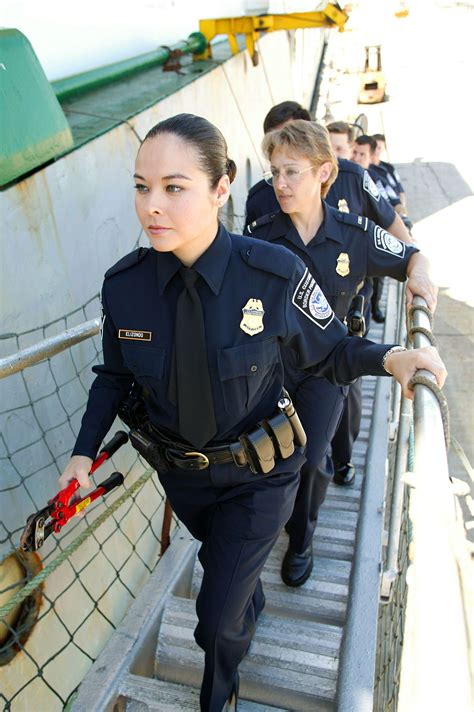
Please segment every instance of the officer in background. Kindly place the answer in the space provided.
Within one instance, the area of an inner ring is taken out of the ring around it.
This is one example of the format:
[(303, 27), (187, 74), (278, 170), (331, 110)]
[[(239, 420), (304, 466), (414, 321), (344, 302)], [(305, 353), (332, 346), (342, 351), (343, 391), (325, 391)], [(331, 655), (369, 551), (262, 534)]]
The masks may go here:
[[(413, 293), (422, 295), (433, 310), (436, 303), (436, 288), (429, 277), (426, 258), (415, 248), (399, 241), (389, 233), (364, 217), (334, 209), (321, 200), (328, 192), (337, 172), (337, 166), (326, 129), (315, 123), (298, 120), (286, 123), (281, 129), (268, 133), (263, 142), (263, 152), (271, 164), (271, 171), (267, 177), (272, 183), (282, 210), (260, 218), (249, 226), (248, 232), (254, 237), (287, 247), (303, 260), (309, 272), (315, 275), (336, 315), (343, 320), (360, 283), (368, 276), (388, 275), (403, 282), (408, 275), (407, 302), (411, 302)], [(282, 564), (282, 579), (289, 586), (301, 586), (311, 574), (313, 563), (312, 540), (318, 513), (333, 473), (330, 455), (331, 443), (344, 402), (343, 390), (322, 379), (302, 372), (299, 367), (298, 358), (292, 349), (284, 349), (285, 383), (295, 403), (308, 437), (307, 450), (294, 510), (286, 528), (289, 534), (289, 545)]]
[[(350, 160), (352, 134), (350, 126), (345, 122), (335, 122), (329, 130), (333, 141), (341, 147), (337, 150), (338, 166), (338, 175), (327, 197), (328, 203), (340, 210), (366, 216), (383, 227), (397, 238), (408, 243), (413, 242), (401, 219), (391, 207), (387, 200), (382, 198), (366, 170), (362, 170)], [(279, 205), (272, 187), (262, 179), (249, 190), (246, 203), (245, 228), (256, 219), (279, 209)], [(295, 101), (285, 101), (271, 108), (264, 120), (264, 134), (283, 126), (286, 122), (299, 119), (311, 121), (310, 113)]]
[[(328, 127), (331, 143), (337, 155), (338, 169), (337, 177), (332, 185), (326, 198), (328, 204), (344, 212), (350, 212), (367, 217), (403, 241), (409, 244), (412, 240), (401, 219), (390, 205), (389, 201), (380, 194), (370, 176), (367, 169), (363, 169), (350, 160), (353, 141), (352, 129), (348, 123), (340, 121), (332, 123)], [(350, 486), (355, 480), (355, 469), (351, 460), (353, 445), (359, 434), (362, 411), (362, 394), (360, 381), (356, 381), (348, 390), (343, 412), (333, 443), (334, 481), (337, 485)], [(263, 179), (250, 189), (246, 205), (246, 227), (259, 217), (280, 210), (273, 186), (267, 184)], [(292, 120), (311, 120), (309, 112), (296, 102), (286, 101), (271, 108), (264, 120), (264, 131), (265, 135)], [(364, 297), (366, 329), (368, 329), (373, 290), (371, 279), (366, 279), (359, 290), (359, 294)], [(373, 306), (374, 319), (383, 322), (385, 318), (376, 301)], [(380, 284), (376, 279), (377, 296), (380, 290)]]
[(198, 617), (195, 639), (206, 654), (200, 701), (203, 712), (235, 709), (238, 689), (238, 667), (249, 646), (265, 599), (259, 577), (268, 555), (292, 509), (304, 456), (302, 431), (295, 425), (290, 400), (282, 398), (283, 370), (280, 352), (283, 345), (295, 350), (301, 368), (343, 384), (367, 372), (379, 376), (391, 371), (411, 396), (406, 384), (418, 367), (433, 370), (441, 386), (446, 374), (434, 348), (402, 352), (400, 346), (376, 345), (362, 339), (350, 339), (303, 262), (286, 249), (228, 233), (218, 222), (218, 211), (228, 199), (236, 165), (228, 158), (226, 142), (217, 128), (201, 117), (183, 113), (160, 122), (149, 131), (139, 150), (135, 168), (136, 212), (152, 248), (138, 248), (107, 271), (102, 291), (104, 364), (98, 367), (72, 457), (60, 479), (61, 488), (74, 478), (88, 488), (90, 466), (123, 401), (135, 383), (145, 391), (146, 420), (129, 434), (134, 445), (158, 471), (159, 478), (177, 516), (202, 544), (198, 555), (205, 571), (196, 605)]
[(397, 192), (388, 178), (387, 171), (378, 166), (375, 166), (373, 162), (377, 146), (375, 139), (371, 136), (367, 135), (361, 135), (355, 140), (352, 150), (352, 161), (358, 164), (367, 171), (374, 182), (378, 190), (387, 198), (394, 209), (399, 214), (403, 213), (402, 202)]
[(394, 165), (381, 159), (382, 155), (387, 151), (385, 134), (373, 134), (372, 137), (376, 142), (376, 146), (375, 151), (371, 158), (372, 166), (378, 167), (385, 172), (387, 181), (391, 184), (400, 199), (405, 214), (408, 213), (406, 197), (405, 191), (401, 181), (400, 175)]

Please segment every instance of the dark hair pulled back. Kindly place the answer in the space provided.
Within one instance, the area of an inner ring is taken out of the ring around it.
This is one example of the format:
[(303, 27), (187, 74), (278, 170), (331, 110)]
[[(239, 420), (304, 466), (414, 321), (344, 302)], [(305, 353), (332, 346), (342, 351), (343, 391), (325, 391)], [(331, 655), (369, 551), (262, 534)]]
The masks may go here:
[(211, 189), (215, 189), (222, 175), (228, 175), (231, 183), (236, 175), (236, 163), (227, 156), (227, 144), (224, 137), (217, 127), (202, 117), (186, 113), (182, 113), (159, 122), (149, 130), (145, 137), (144, 141), (150, 140), (159, 135), (170, 134), (177, 136), (193, 146), (198, 153), (200, 166), (209, 177)]
[(292, 101), (285, 101), (272, 107), (265, 117), (263, 128), (265, 134), (275, 129), (280, 127), (285, 123), (291, 120), (302, 120), (311, 121), (311, 116), (308, 110), (301, 106), (298, 102)]

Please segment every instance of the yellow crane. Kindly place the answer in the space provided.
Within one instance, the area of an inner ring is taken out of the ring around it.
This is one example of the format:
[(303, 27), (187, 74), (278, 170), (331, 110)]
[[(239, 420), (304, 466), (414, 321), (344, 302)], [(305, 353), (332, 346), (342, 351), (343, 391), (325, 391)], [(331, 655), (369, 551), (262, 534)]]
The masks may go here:
[(212, 56), (211, 40), (218, 35), (227, 35), (232, 53), (235, 54), (239, 52), (239, 48), (236, 35), (244, 34), (246, 39), (246, 46), (255, 67), (258, 63), (258, 54), (256, 48), (256, 43), (262, 33), (283, 30), (292, 30), (304, 28), (318, 28), (323, 27), (336, 28), (340, 31), (344, 31), (344, 26), (348, 19), (348, 15), (338, 4), (328, 3), (321, 11), (280, 14), (268, 14), (256, 16), (249, 16), (209, 19), (200, 20), (199, 30), (206, 37), (208, 44), (204, 53), (194, 55), (194, 59), (206, 59)]

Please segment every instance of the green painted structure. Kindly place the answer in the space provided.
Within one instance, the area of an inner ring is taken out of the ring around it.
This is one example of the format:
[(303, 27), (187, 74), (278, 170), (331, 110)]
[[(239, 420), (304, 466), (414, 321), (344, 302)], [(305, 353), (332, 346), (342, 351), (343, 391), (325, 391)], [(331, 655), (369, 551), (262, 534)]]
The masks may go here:
[(67, 120), (51, 86), (28, 39), (17, 29), (0, 29), (0, 102), (3, 108), (0, 132), (0, 186), (2, 187), (70, 149), (73, 145), (73, 137)]

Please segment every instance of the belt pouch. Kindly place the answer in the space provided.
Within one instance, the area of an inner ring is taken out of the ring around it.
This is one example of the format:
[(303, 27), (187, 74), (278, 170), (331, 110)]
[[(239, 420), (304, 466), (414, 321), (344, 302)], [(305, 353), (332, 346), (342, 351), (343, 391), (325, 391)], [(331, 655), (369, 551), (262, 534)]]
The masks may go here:
[(260, 425), (244, 436), (249, 446), (248, 448), (251, 459), (255, 461), (258, 466), (257, 472), (265, 474), (271, 471), (275, 465), (275, 449), (271, 438), (261, 425)]
[(148, 435), (138, 428), (130, 430), (129, 435), (130, 441), (132, 445), (147, 462), (155, 469), (157, 469), (163, 465), (163, 461), (161, 455), (159, 446), (155, 442), (150, 439)]
[(283, 459), (290, 457), (294, 452), (294, 436), (293, 429), (289, 420), (284, 413), (278, 413), (270, 419), (263, 421), (262, 425), (270, 436), (271, 436), (276, 450), (277, 455)]

